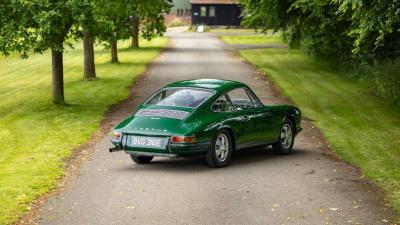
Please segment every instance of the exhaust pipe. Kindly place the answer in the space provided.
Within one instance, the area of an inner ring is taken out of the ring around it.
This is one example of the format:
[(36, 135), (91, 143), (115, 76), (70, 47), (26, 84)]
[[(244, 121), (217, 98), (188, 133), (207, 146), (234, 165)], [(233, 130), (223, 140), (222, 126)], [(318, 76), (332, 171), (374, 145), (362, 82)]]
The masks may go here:
[(116, 147), (112, 147), (114, 148), (109, 148), (109, 151), (110, 153), (120, 151), (123, 149)]

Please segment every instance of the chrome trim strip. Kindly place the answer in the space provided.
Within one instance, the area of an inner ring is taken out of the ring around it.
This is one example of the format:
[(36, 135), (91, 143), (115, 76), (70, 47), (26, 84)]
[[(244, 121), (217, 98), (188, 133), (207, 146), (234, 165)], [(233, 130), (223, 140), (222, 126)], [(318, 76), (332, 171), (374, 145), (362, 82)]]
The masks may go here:
[(124, 151), (129, 154), (131, 154), (139, 156), (150, 156), (161, 157), (176, 158), (177, 156), (176, 154), (166, 153), (160, 153), (146, 152), (130, 151), (126, 151), (128, 150)]

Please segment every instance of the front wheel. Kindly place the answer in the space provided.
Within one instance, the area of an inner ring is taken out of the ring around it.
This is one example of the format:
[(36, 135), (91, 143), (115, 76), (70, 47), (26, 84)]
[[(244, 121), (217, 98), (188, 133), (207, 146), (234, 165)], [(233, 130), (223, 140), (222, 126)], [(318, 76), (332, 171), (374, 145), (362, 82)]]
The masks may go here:
[(287, 119), (286, 118), (282, 124), (279, 140), (276, 143), (272, 145), (273, 152), (277, 154), (285, 155), (291, 153), (293, 148), (294, 140), (294, 127), (291, 121)]
[(212, 142), (212, 145), (208, 152), (206, 153), (205, 158), (207, 165), (214, 168), (218, 168), (227, 166), (230, 162), (231, 156), (233, 149), (232, 137), (230, 135), (226, 130), (222, 130), (217, 133), (214, 138)]
[(131, 159), (136, 163), (139, 164), (146, 164), (150, 163), (153, 158), (153, 156), (136, 156), (132, 154), (130, 154)]

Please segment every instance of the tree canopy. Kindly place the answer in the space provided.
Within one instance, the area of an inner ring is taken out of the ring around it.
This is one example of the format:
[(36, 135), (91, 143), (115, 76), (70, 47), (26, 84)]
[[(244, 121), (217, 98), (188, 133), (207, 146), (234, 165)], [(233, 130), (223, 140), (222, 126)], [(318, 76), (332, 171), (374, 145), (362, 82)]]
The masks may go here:
[(124, 39), (134, 36), (138, 41), (139, 29), (142, 29), (142, 34), (146, 39), (150, 39), (165, 32), (162, 14), (168, 11), (171, 5), (168, 0), (151, 0), (147, 1), (131, 0), (119, 0), (115, 1), (101, 0), (32, 0), (28, 1), (18, 0), (5, 0), (0, 3), (0, 52), (6, 56), (13, 52), (18, 52), (25, 58), (34, 53), (42, 53), (50, 49), (52, 54), (53, 94), (53, 102), (64, 105), (63, 74), (63, 53), (65, 46), (72, 45), (69, 41), (83, 38), (84, 50), (84, 78), (89, 80), (96, 77), (95, 72), (93, 44), (94, 39), (111, 46), (112, 62), (118, 62), (117, 49), (117, 40)]
[(243, 14), (244, 18), (243, 24), (261, 29), (264, 33), (267, 29), (283, 30), (288, 41), (291, 46), (295, 46), (302, 45), (313, 53), (324, 56), (339, 57), (346, 59), (357, 57), (363, 60), (369, 60), (383, 58), (394, 58), (399, 56), (400, 52), (400, 2), (393, 0), (378, 1), (364, 0), (268, 0), (261, 1), (254, 0), (241, 0), (244, 10)]

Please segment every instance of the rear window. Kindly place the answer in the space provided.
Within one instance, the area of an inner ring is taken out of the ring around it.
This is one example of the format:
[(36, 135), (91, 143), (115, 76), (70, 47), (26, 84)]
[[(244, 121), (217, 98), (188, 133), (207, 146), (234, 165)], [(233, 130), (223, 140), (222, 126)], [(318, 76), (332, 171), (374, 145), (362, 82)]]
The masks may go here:
[(213, 95), (213, 91), (203, 89), (187, 88), (165, 88), (149, 99), (145, 104), (148, 105), (176, 106), (196, 108), (209, 98), (209, 97)]

